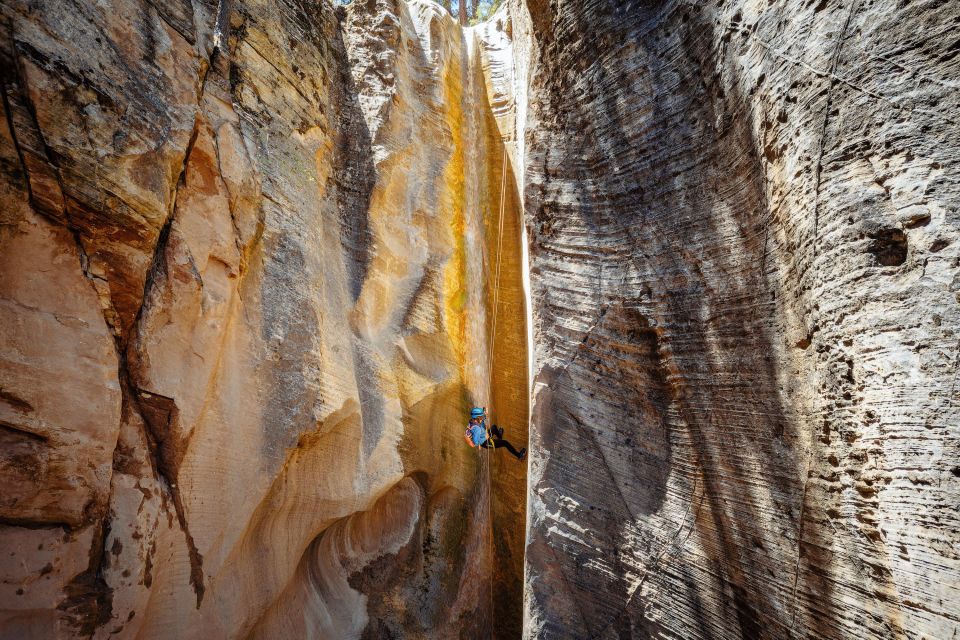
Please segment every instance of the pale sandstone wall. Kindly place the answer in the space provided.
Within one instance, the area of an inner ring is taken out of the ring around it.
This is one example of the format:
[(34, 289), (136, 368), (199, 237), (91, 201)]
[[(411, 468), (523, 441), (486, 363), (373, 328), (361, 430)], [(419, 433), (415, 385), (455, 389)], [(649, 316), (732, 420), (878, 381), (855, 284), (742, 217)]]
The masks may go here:
[(532, 311), (535, 339), (526, 589), (527, 638), (953, 638), (960, 630), (960, 561), (956, 549), (960, 492), (957, 374), (960, 107), (957, 3), (837, 2), (532, 2), (528, 3), (532, 30), (525, 168), (525, 217), (531, 236)]
[[(489, 230), (500, 167), (483, 84), (475, 43), (434, 3), (371, 2), (336, 11), (330, 4), (252, 1), (219, 3), (4, 3), (2, 12), (4, 101), (0, 301), (4, 329), (0, 344), (0, 549), (0, 637), (239, 638), (340, 637), (484, 637), (490, 630), (492, 552), (488, 462), (462, 443), (463, 411), (472, 402), (490, 404), (487, 345)], [(522, 549), (522, 480), (514, 495), (514, 550)], [(514, 555), (514, 617), (519, 617), (519, 557)], [(511, 220), (519, 221), (513, 188)]]

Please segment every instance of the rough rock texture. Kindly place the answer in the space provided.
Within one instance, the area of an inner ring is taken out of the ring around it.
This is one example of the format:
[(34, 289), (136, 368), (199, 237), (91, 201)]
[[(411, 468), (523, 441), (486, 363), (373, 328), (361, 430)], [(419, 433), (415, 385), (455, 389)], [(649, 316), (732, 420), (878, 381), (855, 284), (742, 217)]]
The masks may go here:
[[(955, 3), (872, 1), (508, 2), (485, 24), (463, 29), (429, 0), (355, 0), (347, 7), (297, 0), (5, 1), (0, 6), (0, 607), (0, 639), (43, 638), (772, 638), (952, 638), (960, 634), (958, 385), (960, 273), (960, 7)], [(531, 474), (506, 454), (470, 450), (462, 441), (464, 410), (486, 404), (513, 444), (525, 446), (530, 421)]]
[[(516, 96), (521, 94), (514, 85), (513, 49), (510, 37), (511, 20), (506, 5), (489, 20), (475, 29), (483, 71), (483, 96), (487, 96), (488, 104), (481, 112), (487, 116), (488, 139), (485, 146), (492, 151), (489, 193), (504, 195), (502, 201), (490, 203), (493, 209), (487, 217), (488, 254), (494, 262), (489, 269), (490, 324), (496, 326), (495, 339), (490, 354), (492, 419), (505, 428), (505, 437), (517, 448), (528, 446), (527, 429), (529, 414), (528, 340), (525, 285), (522, 279), (525, 259), (519, 200), (517, 129), (518, 116)], [(522, 632), (522, 585), (525, 538), (523, 524), (526, 518), (527, 468), (508, 456), (493, 456), (490, 479), (494, 552), (493, 599), (496, 638), (518, 638)], [(496, 282), (498, 269), (500, 273), (499, 287)]]
[[(527, 413), (526, 356), (516, 237), (505, 246), (503, 322), (488, 350), (503, 154), (475, 38), (434, 3), (373, 0), (342, 9), (297, 1), (11, 2), (0, 13), (4, 120), (0, 140), (0, 487), (0, 638), (211, 638), (488, 637), (497, 627), (519, 630), (525, 483), (521, 464), (506, 471), (462, 443), (464, 411), (474, 402), (514, 420), (523, 445)], [(491, 616), (493, 573), (510, 579), (510, 603), (499, 619)], [(500, 360), (516, 389), (490, 396), (491, 362)], [(505, 217), (516, 236), (519, 198), (511, 177)], [(517, 485), (494, 504), (488, 488), (494, 474)]]
[(958, 394), (960, 94), (959, 4), (928, 2), (531, 2), (525, 165), (525, 214), (531, 237), (531, 291), (535, 350), (525, 611), (528, 638), (954, 638), (960, 631)]

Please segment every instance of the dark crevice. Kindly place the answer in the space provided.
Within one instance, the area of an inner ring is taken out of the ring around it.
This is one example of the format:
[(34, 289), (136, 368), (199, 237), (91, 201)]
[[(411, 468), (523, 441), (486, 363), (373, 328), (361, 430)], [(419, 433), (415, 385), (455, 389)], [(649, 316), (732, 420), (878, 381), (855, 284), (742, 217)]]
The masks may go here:
[[(145, 426), (144, 435), (147, 442), (150, 461), (156, 479), (169, 495), (173, 503), (179, 525), (184, 534), (191, 565), (190, 582), (197, 596), (197, 608), (200, 607), (205, 589), (202, 568), (203, 559), (190, 532), (181, 495), (177, 481), (177, 468), (171, 458), (173, 454), (168, 444), (168, 438), (172, 438), (177, 412), (172, 399), (139, 391), (131, 383), (125, 356), (123, 360), (121, 385), (123, 389), (125, 401), (129, 401), (131, 408), (140, 415)], [(155, 403), (150, 406), (144, 406), (144, 398), (147, 394), (151, 399), (158, 398), (169, 401), (170, 408), (166, 420), (162, 419), (162, 403)]]
[[(0, 68), (6, 69), (2, 72), (2, 86), (0, 92), (8, 129), (13, 143), (14, 148), (19, 160), (22, 175), (23, 185), (27, 193), (29, 201), (33, 203), (33, 196), (23, 151), (18, 140), (18, 135), (14, 123), (12, 110), (8, 95), (12, 79), (7, 76), (13, 72), (13, 62), (3, 50), (0, 54)], [(6, 33), (0, 32), (0, 37), (6, 37)]]
[(0, 401), (5, 403), (22, 413), (32, 412), (34, 408), (29, 402), (21, 398), (15, 394), (0, 387)]
[[(42, 133), (36, 113), (36, 109), (24, 87), (25, 82), (19, 70), (19, 61), (15, 47), (11, 46), (11, 51), (4, 51), (4, 66), (8, 67), (3, 76), (4, 86), (3, 98), (10, 132), (23, 168), (29, 201), (34, 210), (58, 224), (70, 226), (66, 214), (63, 183), (59, 168), (53, 159), (55, 156)], [(34, 179), (40, 182), (45, 178), (56, 183), (56, 192), (45, 198), (34, 188)], [(49, 172), (48, 176), (35, 176), (36, 171)]]
[[(71, 221), (64, 197), (65, 190), (59, 167), (53, 159), (55, 155), (47, 143), (40, 128), (35, 108), (22, 86), (22, 80), (18, 71), (16, 48), (12, 44), (9, 51), (5, 49), (0, 53), (1, 59), (3, 87), (2, 96), (9, 131), (23, 171), (23, 180), (31, 206), (34, 210), (67, 229), (73, 237), (78, 253), (81, 271), (94, 289), (94, 294), (101, 299), (93, 280), (97, 279), (89, 270), (90, 261), (83, 243), (80, 228)], [(35, 193), (31, 178), (31, 173), (21, 139), (24, 134), (33, 140), (33, 153), (39, 156), (38, 161), (49, 170), (57, 185), (59, 199), (57, 203), (46, 202)], [(105, 323), (117, 334), (120, 330), (111, 319), (111, 313), (104, 312)], [(25, 120), (18, 128), (14, 110), (15, 106)], [(8, 42), (13, 43), (9, 26), (5, 24), (7, 31), (0, 33)], [(10, 101), (16, 99), (16, 104)]]
[(136, 368), (128, 357), (129, 351), (136, 348), (139, 330), (153, 287), (166, 278), (167, 272), (165, 253), (175, 215), (175, 204), (179, 190), (185, 183), (186, 169), (201, 126), (199, 114), (186, 149), (180, 173), (171, 201), (170, 213), (159, 235), (150, 269), (146, 277), (141, 305), (134, 322), (130, 343), (119, 346), (121, 387), (132, 408), (137, 411), (146, 426), (145, 434), (155, 474), (170, 496), (174, 505), (177, 519), (186, 541), (191, 564), (190, 582), (197, 596), (197, 609), (201, 603), (205, 589), (202, 568), (202, 559), (189, 528), (177, 480), (177, 466), (180, 459), (172, 453), (177, 450), (170, 441), (177, 413), (174, 399), (168, 398), (166, 420), (161, 419), (163, 403), (146, 402), (150, 399), (157, 398), (163, 400), (164, 396), (143, 393), (135, 382), (139, 377)]
[(96, 527), (89, 553), (88, 569), (77, 575), (64, 589), (64, 597), (56, 607), (81, 636), (92, 637), (97, 628), (109, 622), (112, 616), (112, 601), (113, 591), (104, 578), (104, 563), (107, 555), (103, 545), (109, 534), (109, 516), (105, 515)]
[(40, 521), (27, 518), (15, 518), (0, 516), (0, 526), (5, 526), (36, 530), (58, 530), (68, 534), (72, 529), (71, 524), (63, 521)]
[(202, 68), (197, 99), (198, 111), (171, 196), (167, 218), (159, 233), (150, 268), (146, 276), (141, 303), (132, 326), (129, 342), (118, 345), (120, 364), (120, 377), (125, 399), (129, 400), (131, 408), (139, 414), (145, 426), (144, 432), (155, 476), (171, 497), (179, 525), (184, 534), (191, 565), (190, 583), (197, 597), (196, 607), (200, 608), (205, 590), (202, 566), (203, 560), (190, 531), (177, 481), (179, 465), (185, 452), (186, 443), (174, 443), (178, 412), (175, 399), (141, 390), (136, 382), (140, 378), (137, 363), (130, 361), (129, 354), (132, 349), (136, 349), (138, 334), (153, 288), (168, 278), (165, 254), (176, 212), (176, 207), (180, 189), (186, 184), (187, 170), (203, 121), (203, 99), (211, 70), (219, 60), (217, 47)]
[(217, 50), (225, 50), (227, 42), (229, 41), (230, 29), (230, 25), (229, 18), (232, 7), (232, 0), (218, 0), (216, 11), (215, 24), (213, 35), (213, 42), (215, 50), (215, 56)]
[(0, 420), (0, 441), (3, 441), (3, 434), (13, 438), (32, 440), (32, 441), (46, 443), (49, 439), (48, 437), (23, 428), (6, 421)]
[[(78, 255), (81, 270), (88, 281), (90, 281), (95, 293), (99, 297), (99, 292), (96, 287), (95, 281), (106, 283), (106, 280), (93, 274), (90, 270), (90, 261), (89, 256), (84, 245), (82, 235), (78, 230), (68, 227), (74, 240)], [(120, 327), (110, 320), (110, 315), (105, 312), (104, 317), (107, 326), (111, 329), (115, 336), (119, 333)]]
[(905, 233), (897, 228), (883, 228), (867, 235), (872, 239), (867, 249), (874, 257), (877, 264), (881, 266), (900, 266), (906, 261), (908, 250), (908, 241)]

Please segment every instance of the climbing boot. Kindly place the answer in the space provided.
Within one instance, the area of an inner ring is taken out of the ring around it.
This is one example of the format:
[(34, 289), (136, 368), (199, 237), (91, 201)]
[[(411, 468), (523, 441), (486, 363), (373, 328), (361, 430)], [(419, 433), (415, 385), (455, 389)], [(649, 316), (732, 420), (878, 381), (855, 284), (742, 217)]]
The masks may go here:
[(518, 458), (518, 460), (522, 461), (526, 459), (527, 448), (522, 448), (519, 453), (520, 454)]

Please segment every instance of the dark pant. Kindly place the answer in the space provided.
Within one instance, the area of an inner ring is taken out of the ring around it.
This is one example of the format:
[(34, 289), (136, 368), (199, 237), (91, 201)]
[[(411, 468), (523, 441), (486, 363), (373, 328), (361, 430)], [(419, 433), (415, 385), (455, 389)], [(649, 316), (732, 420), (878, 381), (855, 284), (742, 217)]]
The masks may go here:
[(521, 454), (512, 445), (512, 444), (502, 438), (503, 434), (503, 429), (494, 424), (490, 431), (493, 440), (489, 439), (484, 443), (485, 448), (505, 448), (513, 455), (519, 459), (521, 458)]

